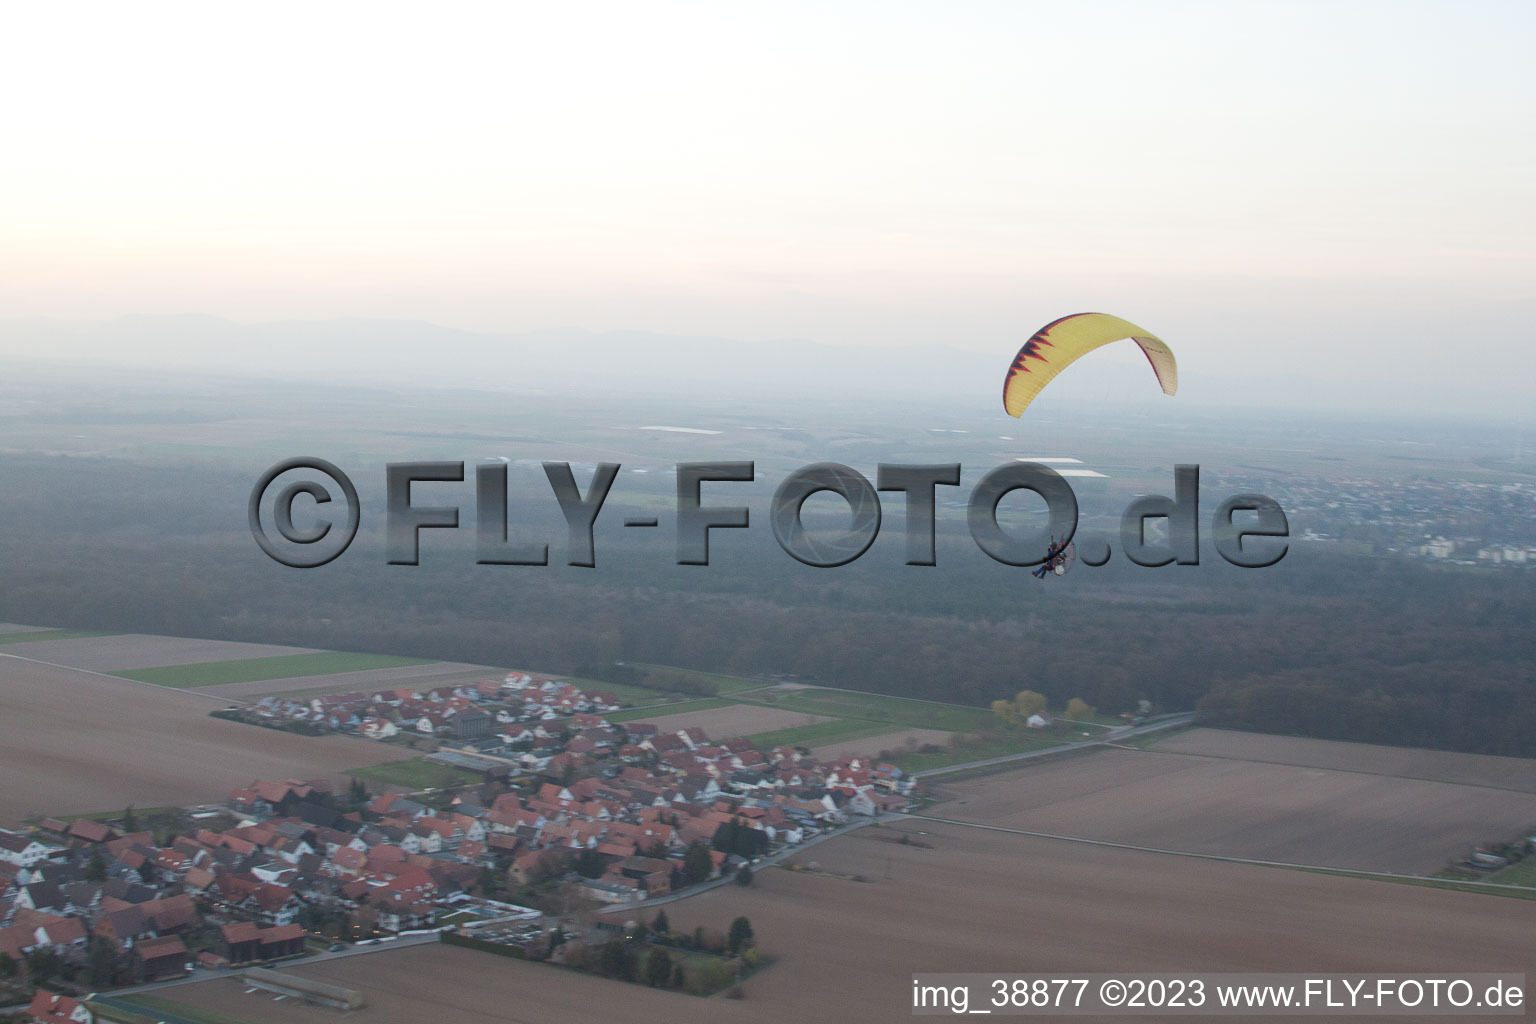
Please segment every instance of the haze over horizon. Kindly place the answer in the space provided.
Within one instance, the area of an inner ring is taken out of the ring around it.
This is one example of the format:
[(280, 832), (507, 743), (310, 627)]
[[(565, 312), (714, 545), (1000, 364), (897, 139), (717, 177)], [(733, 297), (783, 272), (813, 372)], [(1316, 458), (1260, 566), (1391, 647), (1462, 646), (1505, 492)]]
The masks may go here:
[[(415, 321), (500, 337), (573, 329), (719, 339), (746, 365), (782, 345), (984, 352), (1001, 366), (1035, 327), (1064, 313), (1103, 309), (1145, 324), (1175, 345), (1194, 402), (1203, 378), (1215, 391), (1252, 381), (1264, 399), (1307, 402), (1528, 417), (1536, 268), (1535, 139), (1513, 127), (1534, 120), (1536, 87), (1525, 68), (1536, 8), (1491, 0), (1475, 4), (1071, 5), (976, 3), (956, 7), (599, 5), (557, 11), (468, 4), (423, 19), (362, 5), (271, 5), (259, 20), (187, 3), (19, 11), (0, 72), (13, 103), (0, 248), (0, 349), (10, 358), (56, 356), (58, 335), (30, 321), (202, 315), (246, 325), (290, 321)], [(78, 334), (74, 358), (111, 357), (120, 333)], [(356, 363), (378, 344), (360, 324), (331, 338)], [(230, 369), (212, 338), (192, 368)]]

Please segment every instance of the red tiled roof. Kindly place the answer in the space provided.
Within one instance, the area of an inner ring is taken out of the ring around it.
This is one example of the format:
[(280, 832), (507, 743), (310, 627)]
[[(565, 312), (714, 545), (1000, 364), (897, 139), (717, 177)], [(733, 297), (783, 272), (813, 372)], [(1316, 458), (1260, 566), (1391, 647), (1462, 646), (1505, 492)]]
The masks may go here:
[(150, 960), (170, 956), (184, 956), (187, 950), (182, 938), (175, 936), (141, 939), (134, 947), (134, 951), (141, 959)]
[(69, 1022), (72, 1015), (80, 1005), (79, 1000), (64, 996), (39, 988), (36, 992), (28, 1011), (35, 1020), (47, 1022)]
[(256, 923), (247, 921), (228, 924), (221, 927), (223, 938), (231, 945), (260, 939), (260, 931)]
[(289, 924), (262, 930), (259, 938), (264, 945), (300, 939), (306, 934), (303, 927), (297, 924)]

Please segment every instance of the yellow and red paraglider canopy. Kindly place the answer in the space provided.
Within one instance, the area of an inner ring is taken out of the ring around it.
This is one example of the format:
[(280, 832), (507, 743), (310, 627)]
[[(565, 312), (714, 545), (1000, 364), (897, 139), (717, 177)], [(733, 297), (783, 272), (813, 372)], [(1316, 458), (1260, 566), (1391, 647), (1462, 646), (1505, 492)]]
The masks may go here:
[(1131, 339), (1144, 351), (1164, 392), (1169, 395), (1176, 394), (1178, 383), (1177, 366), (1173, 353), (1163, 341), (1142, 328), (1118, 317), (1101, 313), (1079, 313), (1055, 320), (1039, 330), (1027, 341), (1014, 358), (1005, 381), (1003, 397), (1005, 409), (1010, 416), (1019, 417), (1041, 390), (1066, 367), (1089, 351), (1119, 340)]

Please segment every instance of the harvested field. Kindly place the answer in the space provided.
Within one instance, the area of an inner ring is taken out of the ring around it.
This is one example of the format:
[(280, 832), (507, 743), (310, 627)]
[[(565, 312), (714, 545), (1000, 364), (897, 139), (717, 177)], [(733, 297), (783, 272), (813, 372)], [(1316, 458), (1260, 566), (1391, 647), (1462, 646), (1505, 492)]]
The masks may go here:
[(910, 742), (913, 749), (926, 744), (946, 745), (952, 737), (952, 733), (937, 730), (919, 729), (910, 729), (896, 732), (884, 733), (866, 738), (841, 741), (811, 748), (812, 756), (818, 759), (826, 759), (854, 755), (874, 755), (885, 750), (904, 750)]
[(1312, 768), (1123, 749), (1108, 749), (940, 787), (952, 799), (932, 809), (939, 816), (1029, 830), (1157, 848), (1342, 868), (1431, 875), (1478, 842), (1507, 838), (1536, 823), (1536, 795), (1438, 782)]
[[(1529, 939), (1529, 905), (1524, 902), (1345, 878), (1089, 847), (923, 823), (927, 848), (885, 842), (871, 829), (821, 845), (802, 856), (832, 871), (869, 876), (870, 882), (780, 870), (761, 871), (750, 890), (730, 886), (666, 906), (674, 930), (725, 927), (736, 915), (747, 915), (761, 944), (781, 960), (743, 985), (745, 998), (702, 1000), (451, 947), (417, 946), (286, 969), (296, 974), (359, 989), (367, 1005), (350, 1016), (361, 1024), (404, 1024), (443, 1019), (444, 1006), (462, 1023), (585, 1024), (596, 1019), (652, 1022), (894, 1021), (908, 1019), (914, 971), (1110, 972), (1265, 971), (1403, 973), (1524, 970)], [(261, 1024), (330, 1023), (335, 1013), (246, 992), (238, 980), (222, 979), (175, 988), (174, 999)]]
[(0, 623), (0, 634), (8, 633), (27, 632), (35, 632), (42, 631), (50, 627), (33, 626), (9, 623)]
[(801, 712), (743, 704), (642, 719), (637, 720), (653, 724), (663, 731), (672, 731), (693, 727), (702, 728), (711, 739), (718, 740), (832, 721), (829, 717)]
[(0, 799), (0, 824), (15, 824), (28, 814), (71, 814), (115, 810), (130, 804), (146, 807), (218, 800), (255, 778), (337, 777), (347, 768), (399, 758), (399, 748), (350, 737), (308, 737), (211, 718), (208, 714), (222, 703), (194, 692), (178, 691), (0, 656)]
[(1377, 774), (1536, 793), (1536, 759), (1530, 759), (1395, 747), (1211, 729), (1193, 729), (1153, 745), (1150, 749), (1175, 753), (1184, 753)]
[(156, 667), (308, 653), (314, 653), (311, 649), (197, 639), (131, 634), (48, 640), (7, 645), (7, 653), (65, 666), (109, 673)]
[(198, 687), (199, 692), (237, 699), (247, 699), (276, 694), (291, 694), (305, 692), (338, 693), (356, 690), (374, 690), (408, 686), (429, 688), (440, 685), (489, 679), (499, 680), (506, 674), (506, 670), (458, 663), (431, 662), (426, 664), (279, 679), (267, 679)]

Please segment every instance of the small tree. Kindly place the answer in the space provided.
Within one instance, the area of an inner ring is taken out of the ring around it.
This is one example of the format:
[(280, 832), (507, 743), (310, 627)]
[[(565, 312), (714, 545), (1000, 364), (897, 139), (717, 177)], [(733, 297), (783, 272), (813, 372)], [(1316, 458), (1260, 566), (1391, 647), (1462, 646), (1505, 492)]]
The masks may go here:
[(735, 875), (735, 880), (738, 885), (743, 886), (751, 886), (753, 879), (753, 873), (749, 865), (744, 864), (740, 866)]
[(61, 960), (51, 947), (43, 945), (26, 956), (28, 975), (33, 985), (44, 985), (57, 974), (62, 966)]
[(591, 879), (599, 878), (603, 874), (605, 865), (602, 856), (594, 849), (588, 848), (582, 850), (577, 856), (575, 862), (575, 871), (585, 877)]
[(990, 707), (996, 716), (1004, 722), (1011, 725), (1017, 722), (1019, 712), (1016, 703), (1005, 700), (994, 700)]
[(662, 949), (653, 947), (648, 954), (645, 963), (645, 981), (651, 987), (664, 987), (673, 974), (673, 967), (670, 956)]
[(100, 883), (106, 880), (107, 874), (107, 868), (106, 863), (99, 850), (93, 852), (83, 870), (84, 879), (93, 883)]
[(1079, 722), (1091, 721), (1096, 713), (1096, 709), (1077, 697), (1073, 697), (1069, 701), (1063, 715), (1069, 720)]
[(121, 820), (122, 825), (125, 833), (130, 833), (138, 831), (138, 824), (133, 805), (130, 804), (125, 810)]
[(633, 980), (633, 964), (624, 940), (618, 936), (602, 945), (599, 957), (599, 966), (602, 973), (610, 977), (625, 980)]
[(686, 982), (686, 976), (682, 961), (673, 964), (670, 982), (672, 988), (680, 989), (684, 987)]
[(1026, 719), (1032, 715), (1044, 712), (1048, 706), (1048, 701), (1044, 695), (1031, 690), (1022, 690), (1016, 695), (1015, 700), (1019, 715)]
[(13, 979), (17, 976), (19, 969), (15, 960), (6, 952), (0, 950), (0, 976), (9, 980)]
[(664, 910), (658, 910), (656, 915), (651, 924), (652, 931), (658, 935), (665, 936), (670, 934), (670, 922)]
[(114, 976), (114, 955), (110, 944), (99, 936), (91, 938), (88, 963), (90, 984), (97, 989), (109, 987), (112, 983)]
[(727, 938), (727, 948), (732, 955), (738, 954), (746, 948), (752, 945), (753, 935), (753, 930), (747, 917), (741, 916), (732, 921)]
[(697, 884), (708, 879), (713, 869), (713, 863), (709, 848), (701, 841), (694, 841), (685, 853), (683, 869), (685, 877), (690, 884)]

